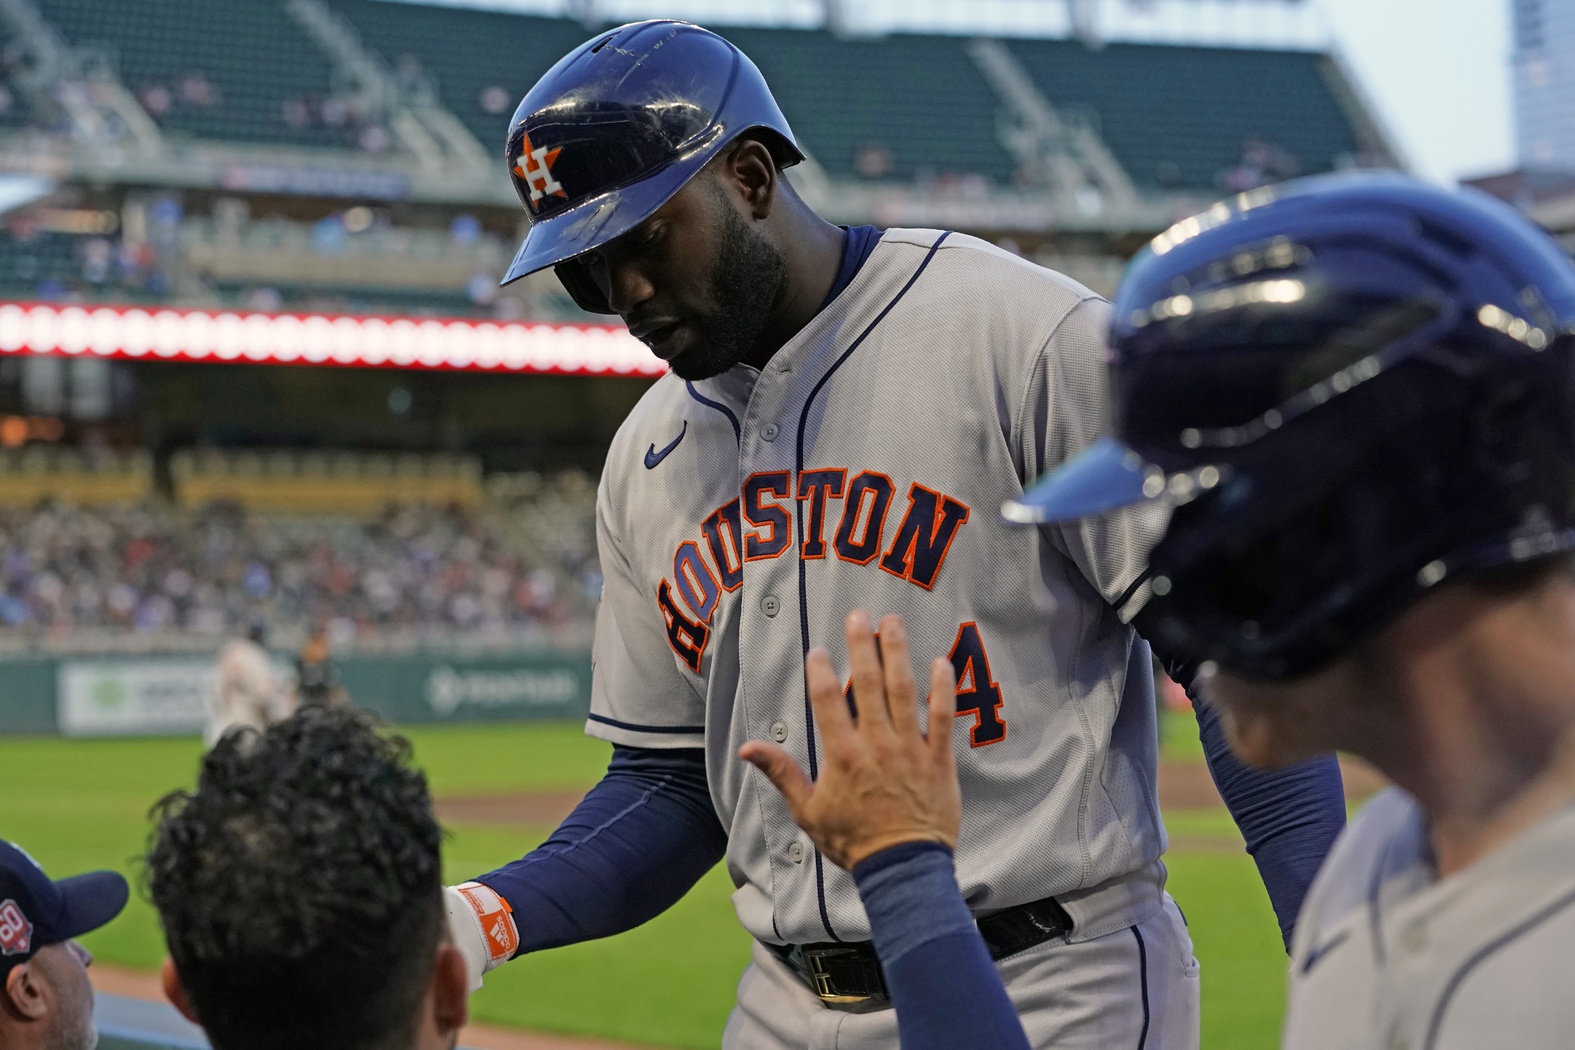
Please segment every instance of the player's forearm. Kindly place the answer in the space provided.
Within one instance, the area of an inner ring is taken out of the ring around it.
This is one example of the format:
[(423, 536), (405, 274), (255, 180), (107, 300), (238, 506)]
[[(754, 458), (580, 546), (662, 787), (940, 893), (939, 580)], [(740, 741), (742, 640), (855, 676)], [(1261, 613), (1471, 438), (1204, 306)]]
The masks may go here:
[(1203, 700), (1193, 697), (1200, 735), (1213, 779), (1243, 836), (1248, 853), (1253, 856), (1273, 906), (1286, 945), (1290, 944), (1295, 922), (1308, 888), (1345, 822), (1344, 784), (1334, 755), (1323, 756), (1281, 770), (1262, 771), (1249, 768), (1231, 754), (1218, 713)]
[(904, 1050), (952, 1050), (964, 1046), (980, 1050), (1028, 1050), (1029, 1045), (1014, 1008), (956, 883), (950, 850), (936, 843), (907, 843), (879, 852), (856, 866), (853, 874), (871, 924), (871, 934), (897, 1015), (900, 1042)]
[(711, 804), (702, 752), (686, 749), (667, 751), (618, 748), (604, 777), (547, 841), (524, 857), (478, 879), (510, 904), (522, 953), (613, 935), (646, 922), (674, 904), (725, 852), (726, 836)]

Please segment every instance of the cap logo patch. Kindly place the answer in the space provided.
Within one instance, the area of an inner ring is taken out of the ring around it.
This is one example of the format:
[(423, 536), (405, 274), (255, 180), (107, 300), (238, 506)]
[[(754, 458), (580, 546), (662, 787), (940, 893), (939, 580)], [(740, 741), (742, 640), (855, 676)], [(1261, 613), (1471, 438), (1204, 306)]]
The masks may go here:
[(528, 135), (522, 132), (522, 140), (520, 156), (513, 169), (529, 188), (528, 200), (533, 211), (539, 210), (539, 201), (548, 194), (567, 198), (567, 192), (551, 173), (551, 169), (563, 148), (533, 147)]
[(16, 955), (28, 953), (31, 947), (32, 925), (15, 902), (9, 899), (0, 903), (0, 955)]

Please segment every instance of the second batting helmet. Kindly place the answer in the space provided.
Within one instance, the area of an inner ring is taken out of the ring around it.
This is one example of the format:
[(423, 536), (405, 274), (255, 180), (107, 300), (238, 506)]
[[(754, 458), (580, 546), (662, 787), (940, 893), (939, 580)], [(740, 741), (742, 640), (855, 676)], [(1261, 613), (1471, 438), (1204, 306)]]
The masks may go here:
[(1110, 339), (1117, 436), (1098, 442), (1006, 508), (1008, 518), (1028, 522), (1070, 520), (1146, 499), (1165, 499), (1175, 506), (1167, 532), (1150, 557), (1152, 598), (1144, 626), (1155, 643), (1257, 678), (1290, 678), (1316, 670), (1442, 581), (1575, 548), (1575, 268), (1550, 239), (1506, 206), (1481, 194), (1446, 192), (1400, 176), (1312, 178), (1240, 197), (1162, 233), (1133, 263), (1116, 296)]
[(779, 168), (803, 160), (788, 124), (758, 69), (741, 51), (715, 33), (681, 21), (654, 20), (629, 24), (596, 36), (557, 62), (524, 97), (514, 115), (506, 148), (508, 171), (531, 225), (503, 284), (552, 265), (577, 304), (590, 312), (615, 313), (587, 274), (571, 260), (627, 232), (657, 210), (730, 143), (749, 131), (766, 141)]

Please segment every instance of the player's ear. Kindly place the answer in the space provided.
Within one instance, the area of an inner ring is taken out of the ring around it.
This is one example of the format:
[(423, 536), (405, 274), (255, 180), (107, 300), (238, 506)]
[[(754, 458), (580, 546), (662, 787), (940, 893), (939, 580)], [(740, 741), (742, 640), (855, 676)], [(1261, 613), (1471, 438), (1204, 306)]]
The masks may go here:
[(725, 177), (742, 197), (744, 205), (754, 219), (761, 220), (769, 216), (774, 206), (779, 186), (779, 175), (769, 149), (763, 142), (753, 139), (743, 139), (728, 152), (724, 162)]
[(188, 1020), (195, 1024), (200, 1024), (188, 1000), (180, 981), (172, 958), (166, 956), (162, 964), (160, 973), (163, 992), (170, 1003)]
[(445, 1036), (458, 1032), (468, 1021), (468, 976), (463, 952), (450, 941), (446, 940), (438, 946), (431, 987), (433, 1021), (439, 1034)]
[(6, 1008), (25, 1021), (38, 1021), (48, 1013), (50, 996), (36, 965), (30, 960), (13, 967), (6, 977), (3, 992)]

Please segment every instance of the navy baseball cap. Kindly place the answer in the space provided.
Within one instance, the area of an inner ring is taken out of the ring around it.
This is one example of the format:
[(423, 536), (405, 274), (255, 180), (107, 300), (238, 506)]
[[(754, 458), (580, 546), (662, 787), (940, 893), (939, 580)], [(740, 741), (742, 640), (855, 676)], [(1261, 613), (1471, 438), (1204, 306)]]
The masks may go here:
[(98, 871), (52, 881), (23, 849), (0, 839), (0, 975), (32, 957), (42, 947), (67, 941), (104, 925), (116, 917), (128, 902), (129, 888), (125, 877), (113, 871)]

